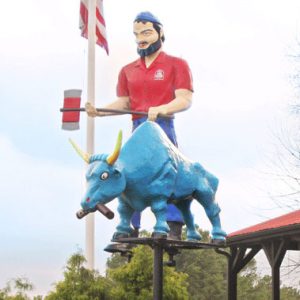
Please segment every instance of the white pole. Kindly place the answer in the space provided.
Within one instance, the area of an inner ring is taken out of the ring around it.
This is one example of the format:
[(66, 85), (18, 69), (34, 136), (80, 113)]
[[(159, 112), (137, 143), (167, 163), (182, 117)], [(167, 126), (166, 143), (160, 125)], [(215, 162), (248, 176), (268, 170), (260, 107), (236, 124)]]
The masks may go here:
[[(87, 97), (88, 101), (95, 105), (95, 47), (96, 37), (95, 33), (96, 19), (96, 0), (88, 0), (88, 10), (89, 14), (88, 19), (88, 58), (87, 81)], [(94, 214), (92, 213), (86, 216), (86, 250), (87, 268), (93, 271), (94, 267), (94, 247), (95, 225)], [(94, 118), (88, 117), (87, 120), (87, 142), (86, 147), (88, 153), (93, 154), (94, 152), (94, 133), (95, 129), (94, 122)]]

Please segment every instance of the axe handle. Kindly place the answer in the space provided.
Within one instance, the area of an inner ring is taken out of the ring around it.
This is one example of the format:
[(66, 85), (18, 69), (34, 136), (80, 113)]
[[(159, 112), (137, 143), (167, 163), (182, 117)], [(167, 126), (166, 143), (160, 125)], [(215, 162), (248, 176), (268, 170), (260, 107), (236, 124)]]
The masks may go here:
[[(106, 112), (120, 114), (133, 114), (145, 116), (148, 116), (148, 113), (146, 112), (137, 111), (127, 110), (109, 109), (103, 108), (96, 108), (97, 111), (102, 112)], [(60, 110), (61, 112), (65, 112), (86, 111), (85, 108), (61, 108)], [(171, 119), (175, 119), (173, 115), (163, 115), (159, 114), (158, 116), (161, 118)]]
[(95, 212), (97, 210), (101, 213), (106, 217), (109, 219), (113, 219), (114, 217), (114, 212), (109, 209), (109, 208), (102, 204), (97, 204), (95, 208), (92, 210), (86, 210), (80, 209), (76, 214), (77, 218), (80, 219), (81, 219), (87, 215), (92, 212)]
[(114, 214), (109, 208), (102, 204), (97, 204), (96, 207), (96, 209), (106, 217), (109, 219), (113, 219), (114, 218)]

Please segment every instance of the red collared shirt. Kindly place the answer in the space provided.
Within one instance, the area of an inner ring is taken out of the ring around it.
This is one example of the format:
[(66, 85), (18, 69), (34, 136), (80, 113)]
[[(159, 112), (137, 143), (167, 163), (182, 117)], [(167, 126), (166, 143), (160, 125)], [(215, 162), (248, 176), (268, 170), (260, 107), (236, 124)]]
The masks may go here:
[[(143, 58), (138, 59), (122, 68), (119, 74), (117, 89), (117, 96), (119, 97), (130, 96), (130, 110), (143, 111), (148, 112), (149, 107), (157, 106), (169, 103), (175, 98), (175, 90), (180, 89), (187, 89), (193, 91), (192, 76), (188, 65), (186, 61), (180, 58), (174, 57), (161, 52), (152, 64), (147, 69)], [(133, 116), (133, 119), (139, 118), (139, 116)]]

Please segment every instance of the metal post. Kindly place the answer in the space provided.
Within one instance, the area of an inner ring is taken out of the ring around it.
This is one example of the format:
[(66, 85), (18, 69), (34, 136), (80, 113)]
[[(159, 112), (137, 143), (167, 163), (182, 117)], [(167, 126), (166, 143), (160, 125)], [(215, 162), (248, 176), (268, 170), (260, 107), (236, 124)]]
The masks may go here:
[(163, 294), (163, 249), (162, 245), (158, 242), (154, 244), (154, 259), (153, 280), (153, 299), (156, 300), (162, 300)]
[(221, 249), (215, 249), (215, 252), (219, 254), (224, 255), (227, 259), (227, 299), (230, 300), (236, 300), (237, 298), (237, 277), (238, 271), (236, 271), (235, 266), (235, 262), (237, 255), (237, 248), (233, 247), (230, 248), (230, 253)]
[(280, 267), (276, 265), (272, 267), (272, 300), (279, 300), (280, 298)]
[[(95, 39), (96, 9), (96, 0), (89, 0), (88, 3), (89, 12), (88, 25), (88, 72), (87, 76), (88, 78), (87, 97), (88, 101), (94, 105), (95, 101)], [(86, 218), (86, 250), (87, 268), (91, 270), (94, 269), (94, 233), (95, 227), (94, 214), (89, 214)], [(94, 119), (89, 117), (87, 119), (87, 152), (93, 155), (94, 151)]]
[(220, 254), (224, 255), (227, 259), (227, 299), (230, 300), (236, 300), (237, 298), (237, 276), (238, 272), (235, 270), (235, 266), (234, 262), (237, 254), (237, 249), (233, 247), (231, 247), (230, 251), (232, 252), (230, 253), (220, 249), (216, 249), (215, 251), (219, 254)]
[(279, 239), (281, 240), (272, 240), (271, 242), (263, 244), (263, 248), (272, 269), (272, 300), (279, 300), (280, 298), (280, 267), (283, 260), (286, 252), (287, 250), (287, 240), (283, 239)]
[(227, 284), (228, 300), (236, 300), (237, 298), (237, 273), (232, 270), (232, 265), (231, 267), (230, 258), (228, 261), (228, 269), (227, 274), (228, 278), (227, 280)]

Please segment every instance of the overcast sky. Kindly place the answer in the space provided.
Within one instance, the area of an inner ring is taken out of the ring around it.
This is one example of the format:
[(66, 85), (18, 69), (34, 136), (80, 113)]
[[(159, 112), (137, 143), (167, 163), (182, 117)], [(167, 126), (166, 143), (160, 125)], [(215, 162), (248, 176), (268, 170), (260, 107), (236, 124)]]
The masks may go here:
[[(273, 156), (274, 148), (274, 130), (287, 122), (288, 105), (295, 99), (295, 93), (289, 80), (294, 70), (291, 55), (295, 52), (300, 26), (300, 2), (296, 0), (215, 1), (175, 0), (105, 0), (104, 5), (110, 56), (106, 56), (105, 51), (97, 46), (96, 53), (96, 95), (98, 108), (114, 100), (118, 73), (121, 67), (137, 57), (132, 28), (133, 19), (138, 12), (148, 9), (157, 15), (163, 24), (166, 37), (164, 50), (170, 54), (181, 57), (188, 61), (194, 77), (194, 96), (193, 105), (189, 111), (176, 115), (176, 127), (180, 148), (185, 155), (201, 164), (221, 180), (217, 197), (222, 209), (221, 216), (224, 228), (229, 233), (285, 212), (279, 211), (268, 197), (273, 182), (263, 175), (268, 158)], [(76, 219), (75, 213), (79, 208), (84, 189), (83, 177), (84, 165), (68, 143), (69, 136), (84, 148), (86, 132), (86, 116), (81, 114), (81, 129), (76, 132), (61, 131), (61, 117), (59, 110), (63, 101), (63, 90), (73, 88), (83, 89), (83, 100), (86, 96), (87, 41), (81, 37), (78, 27), (79, 13), (79, 1), (69, 0), (58, 1), (17, 0), (13, 1), (3, 1), (0, 12), (0, 97), (1, 101), (0, 118), (0, 205), (1, 215), (0, 238), (0, 289), (9, 279), (19, 276), (26, 276), (35, 284), (37, 293), (46, 293), (54, 282), (61, 279), (62, 269), (68, 257), (79, 249), (84, 249), (84, 237), (85, 221)], [(96, 152), (108, 153), (113, 149), (118, 130), (122, 128), (126, 140), (130, 135), (130, 116), (96, 119)], [(107, 256), (102, 249), (108, 244), (118, 218), (110, 221), (96, 214), (96, 266), (103, 273)], [(203, 229), (211, 229), (202, 208), (198, 205), (193, 205), (195, 220)], [(142, 220), (142, 226), (150, 231), (154, 221), (150, 212), (146, 212)], [(109, 205), (115, 211), (116, 202)]]

